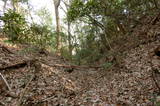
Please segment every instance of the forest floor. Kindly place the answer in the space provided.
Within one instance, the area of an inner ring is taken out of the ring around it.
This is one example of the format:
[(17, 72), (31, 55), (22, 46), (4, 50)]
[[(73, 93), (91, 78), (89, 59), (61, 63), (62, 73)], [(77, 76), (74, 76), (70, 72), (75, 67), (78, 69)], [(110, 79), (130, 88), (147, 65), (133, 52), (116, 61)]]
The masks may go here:
[[(156, 47), (160, 44), (160, 39), (156, 38), (156, 39), (140, 44), (127, 50), (123, 51), (122, 56), (122, 61), (120, 65), (116, 65), (110, 68), (105, 70), (101, 68), (87, 67), (74, 67), (74, 70), (70, 69), (70, 72), (68, 69), (69, 63), (59, 56), (49, 53), (26, 53), (20, 49), (14, 48), (9, 46), (4, 43), (0, 42), (0, 69), (1, 75), (5, 79), (0, 78), (0, 105), (5, 106), (152, 106), (156, 105), (156, 102), (160, 102), (160, 95), (159, 97), (160, 89), (158, 88), (160, 85), (160, 73), (152, 70), (159, 70), (160, 66), (160, 58), (157, 56), (151, 55)], [(157, 24), (154, 23), (150, 29), (159, 30), (154, 28)], [(147, 30), (147, 34), (151, 34), (148, 30)], [(6, 79), (6, 82), (3, 80)], [(8, 86), (5, 85), (8, 83)], [(143, 32), (139, 32), (140, 34)]]

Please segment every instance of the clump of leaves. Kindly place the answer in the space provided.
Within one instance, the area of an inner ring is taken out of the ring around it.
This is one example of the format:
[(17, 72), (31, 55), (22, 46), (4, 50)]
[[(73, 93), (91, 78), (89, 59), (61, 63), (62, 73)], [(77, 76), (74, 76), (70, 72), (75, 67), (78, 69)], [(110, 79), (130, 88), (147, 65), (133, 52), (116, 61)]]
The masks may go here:
[(79, 63), (76, 64), (91, 64), (96, 61), (97, 61), (101, 58), (101, 54), (98, 53), (99, 51), (87, 48), (85, 48), (77, 50), (75, 55), (73, 56), (75, 61)]
[(66, 45), (66, 47), (62, 47), (61, 50), (61, 56), (68, 60), (71, 60), (72, 58), (69, 53), (69, 51), (67, 47)]
[(3, 30), (5, 34), (6, 34), (10, 41), (14, 42), (17, 41), (23, 41), (24, 35), (26, 35), (27, 31), (27, 22), (25, 20), (24, 16), (20, 14), (15, 12), (16, 11), (10, 10), (9, 9), (7, 13), (4, 13), (4, 17), (3, 15), (0, 19), (1, 20), (5, 23), (4, 24)]
[(9, 10), (8, 12), (4, 14), (5, 15), (0, 18), (4, 23), (3, 30), (6, 35), (11, 42), (16, 43), (25, 43), (34, 45), (40, 48), (44, 48), (49, 45), (54, 44), (50, 42), (54, 42), (52, 38), (53, 38), (55, 34), (50, 30), (49, 29), (47, 25), (44, 25), (32, 24), (29, 26), (26, 21), (23, 15), (19, 14), (12, 10)]
[(53, 37), (54, 37), (54, 33), (50, 30), (49, 31), (48, 26), (44, 25), (32, 24), (30, 28), (31, 30), (31, 32), (29, 40), (34, 44), (41, 48), (45, 48), (47, 46), (51, 44), (51, 42), (53, 42), (52, 36)]

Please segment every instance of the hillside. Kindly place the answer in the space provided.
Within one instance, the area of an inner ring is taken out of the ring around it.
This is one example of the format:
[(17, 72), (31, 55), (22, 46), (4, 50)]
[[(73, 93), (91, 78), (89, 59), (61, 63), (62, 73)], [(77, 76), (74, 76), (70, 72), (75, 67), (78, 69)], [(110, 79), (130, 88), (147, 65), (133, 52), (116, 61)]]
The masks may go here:
[[(0, 72), (4, 78), (3, 80), (1, 76), (0, 85), (0, 105), (7, 106), (77, 106), (81, 105), (86, 106), (147, 106), (153, 106), (160, 103), (160, 75), (159, 71), (160, 67), (160, 57), (153, 51), (159, 46), (160, 40), (160, 31), (159, 27), (160, 23), (159, 16), (156, 16), (149, 21), (142, 25), (136, 27), (133, 31), (131, 36), (135, 36), (132, 41), (130, 37), (126, 38), (125, 42), (121, 42), (121, 49), (116, 53), (121, 53), (121, 62), (107, 69), (103, 69), (102, 67), (86, 66), (79, 66), (73, 65), (68, 62), (61, 57), (49, 52), (43, 52), (27, 53), (23, 54), (21, 49), (15, 48), (11, 46), (7, 46), (6, 44), (1, 42), (0, 49)], [(118, 43), (114, 48), (120, 48)], [(101, 66), (98, 63), (97, 66)], [(3, 81), (5, 79), (7, 83)]]

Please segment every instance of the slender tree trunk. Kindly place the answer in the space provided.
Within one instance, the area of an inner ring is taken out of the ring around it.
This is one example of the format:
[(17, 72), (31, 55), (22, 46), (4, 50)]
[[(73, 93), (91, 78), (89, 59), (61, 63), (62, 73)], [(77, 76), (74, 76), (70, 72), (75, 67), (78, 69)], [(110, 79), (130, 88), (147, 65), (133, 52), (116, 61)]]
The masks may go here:
[(55, 9), (56, 21), (56, 30), (57, 34), (56, 39), (57, 44), (56, 45), (57, 52), (60, 53), (61, 45), (62, 47), (61, 42), (60, 29), (60, 21), (58, 8), (60, 4), (60, 0), (53, 0), (54, 2)]
[(69, 49), (70, 57), (72, 57), (72, 46), (71, 39), (70, 26), (71, 25), (69, 21), (68, 23), (68, 37)]
[(19, 9), (18, 0), (13, 0), (11, 1), (13, 8), (13, 9), (15, 12), (19, 12)]
[(154, 4), (156, 9), (160, 9), (158, 7), (158, 4), (156, 0), (153, 0)]
[(5, 11), (7, 3), (8, 0), (4, 0), (3, 11), (4, 14), (5, 12)]
[(31, 14), (31, 10), (29, 2), (27, 1), (28, 13), (28, 14), (30, 17), (33, 24), (34, 22), (33, 18)]
[(16, 11), (15, 0), (12, 0), (11, 4), (12, 3), (13, 10)]
[(58, 9), (55, 9), (56, 17), (56, 24), (57, 38), (57, 50), (61, 49), (60, 48), (60, 40), (61, 42), (60, 33), (60, 22)]
[[(72, 61), (72, 49), (73, 51), (71, 40), (72, 40), (70, 28), (71, 27), (71, 23), (67, 20), (68, 25), (67, 23), (68, 29), (68, 38), (69, 48), (68, 46), (69, 52), (71, 59)], [(66, 1), (62, 0), (62, 1), (66, 7), (67, 11), (68, 11), (70, 7), (70, 2), (72, 1), (68, 0)], [(67, 13), (68, 12), (64, 11), (66, 14), (67, 16)]]

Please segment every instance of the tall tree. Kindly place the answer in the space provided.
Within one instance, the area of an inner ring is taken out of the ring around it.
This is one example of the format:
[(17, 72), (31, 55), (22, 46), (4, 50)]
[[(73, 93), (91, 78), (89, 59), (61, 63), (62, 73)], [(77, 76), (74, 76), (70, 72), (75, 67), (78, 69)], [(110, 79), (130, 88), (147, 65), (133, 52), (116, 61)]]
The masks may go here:
[[(72, 46), (72, 41), (71, 37), (72, 39), (71, 30), (71, 23), (67, 18), (67, 27), (68, 37), (67, 41), (68, 39), (68, 46), (69, 44), (68, 48), (70, 57), (72, 57), (72, 51), (73, 47)], [(62, 6), (61, 8), (64, 12), (66, 15), (67, 17), (67, 13), (70, 7), (71, 0), (62, 0), (62, 1), (64, 4), (66, 8), (66, 11)]]
[(59, 10), (60, 0), (53, 0), (55, 9), (56, 21), (56, 30), (57, 34), (56, 39), (57, 42), (56, 47), (58, 53), (60, 53), (61, 46), (62, 46), (61, 42), (61, 38), (60, 31), (61, 33), (60, 23), (59, 12), (58, 8)]

